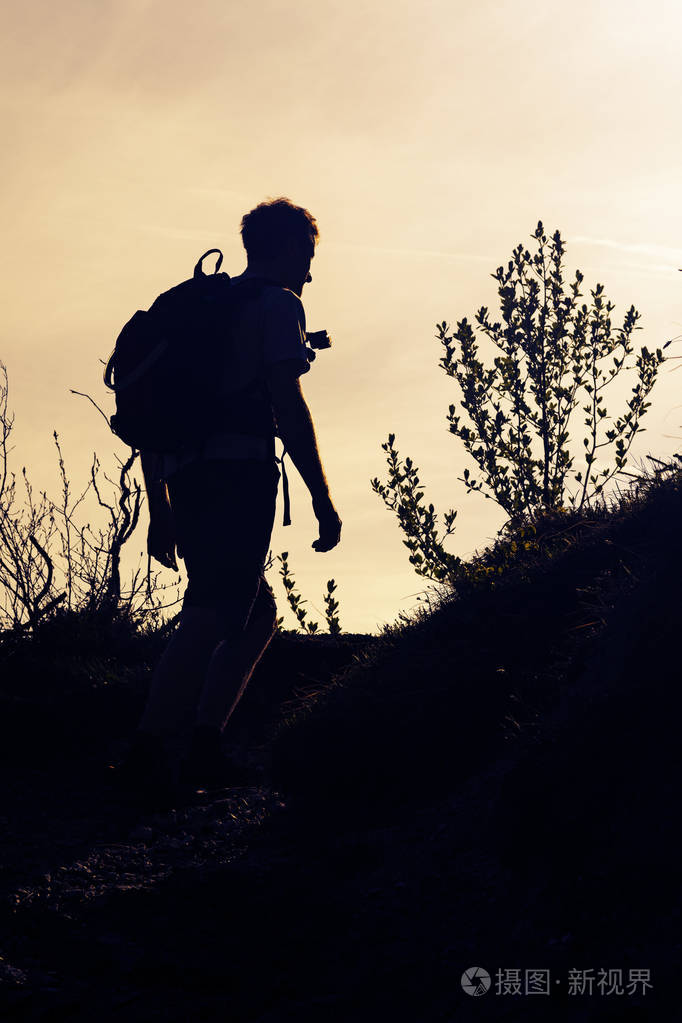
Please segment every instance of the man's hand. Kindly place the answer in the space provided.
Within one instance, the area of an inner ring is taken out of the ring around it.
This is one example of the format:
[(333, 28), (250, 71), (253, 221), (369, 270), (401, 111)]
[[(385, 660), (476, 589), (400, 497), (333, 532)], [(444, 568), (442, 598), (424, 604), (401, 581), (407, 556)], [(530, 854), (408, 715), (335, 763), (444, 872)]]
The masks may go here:
[[(150, 521), (147, 546), (148, 554), (166, 567), (171, 568), (175, 571), (179, 571), (176, 559), (176, 540), (175, 531), (171, 508), (168, 504), (163, 504), (150, 510)], [(177, 556), (182, 557), (180, 550), (178, 547)]]
[(325, 552), (333, 548), (339, 543), (342, 523), (329, 496), (323, 498), (313, 499), (313, 509), (319, 525), (319, 538), (312, 543), (312, 548), (319, 552)]

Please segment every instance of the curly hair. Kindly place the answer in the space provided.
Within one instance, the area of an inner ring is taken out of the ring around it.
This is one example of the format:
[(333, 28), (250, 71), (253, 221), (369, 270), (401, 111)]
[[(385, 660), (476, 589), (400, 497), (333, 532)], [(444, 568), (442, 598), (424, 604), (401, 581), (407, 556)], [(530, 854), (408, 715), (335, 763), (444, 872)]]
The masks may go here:
[(293, 238), (308, 246), (312, 256), (319, 236), (316, 220), (305, 208), (295, 205), (287, 197), (280, 197), (275, 199), (269, 198), (244, 215), (241, 222), (241, 236), (248, 258), (267, 258), (278, 253), (286, 241)]

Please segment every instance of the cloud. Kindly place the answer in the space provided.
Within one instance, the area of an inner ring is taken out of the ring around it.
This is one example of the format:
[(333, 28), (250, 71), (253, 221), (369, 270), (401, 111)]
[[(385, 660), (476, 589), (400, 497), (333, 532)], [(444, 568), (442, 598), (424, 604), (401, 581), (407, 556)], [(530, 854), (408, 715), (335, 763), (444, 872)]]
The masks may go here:
[(499, 265), (499, 260), (496, 262), (494, 257), (479, 253), (459, 252), (436, 249), (427, 249), (416, 247), (402, 247), (380, 246), (359, 243), (341, 242), (328, 242), (328, 249), (351, 250), (358, 250), (383, 254), (405, 256), (414, 258), (424, 256), (445, 259), (484, 262), (493, 265)]
[(129, 230), (153, 235), (172, 240), (204, 242), (215, 234), (215, 228), (193, 228), (189, 229), (146, 223), (137, 223), (133, 222), (129, 224)]
[[(672, 269), (677, 269), (682, 263), (682, 248), (674, 248), (648, 243), (638, 243), (624, 242), (612, 239), (594, 238), (587, 236), (572, 236), (568, 241), (575, 243), (610, 249), (629, 254), (647, 257), (657, 261), (655, 264), (650, 263), (642, 264), (642, 268), (668, 271)], [(657, 262), (662, 260), (666, 262)]]

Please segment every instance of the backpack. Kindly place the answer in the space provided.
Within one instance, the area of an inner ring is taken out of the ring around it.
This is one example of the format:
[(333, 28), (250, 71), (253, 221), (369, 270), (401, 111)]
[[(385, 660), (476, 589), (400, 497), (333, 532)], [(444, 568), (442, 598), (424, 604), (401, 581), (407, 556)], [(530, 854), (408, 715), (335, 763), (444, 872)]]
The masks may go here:
[[(230, 322), (236, 310), (236, 291), (242, 296), (271, 282), (260, 279), (251, 281), (248, 287), (232, 288), (229, 274), (218, 273), (224, 257), (220, 249), (210, 249), (201, 256), (194, 268), (193, 276), (160, 295), (147, 311), (138, 310), (122, 328), (104, 373), (104, 384), (115, 393), (116, 411), (110, 420), (110, 429), (133, 449), (164, 453), (175, 452), (181, 445), (203, 440), (214, 428), (220, 414), (219, 391), (223, 377), (223, 361), (229, 356)], [(201, 264), (212, 253), (218, 254), (214, 274), (206, 275)]]

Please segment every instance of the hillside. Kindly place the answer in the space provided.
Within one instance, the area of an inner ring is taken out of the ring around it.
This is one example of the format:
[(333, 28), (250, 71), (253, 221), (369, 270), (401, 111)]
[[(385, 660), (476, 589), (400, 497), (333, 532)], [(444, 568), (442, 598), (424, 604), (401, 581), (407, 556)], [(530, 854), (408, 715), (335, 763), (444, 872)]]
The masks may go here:
[[(107, 784), (106, 769), (134, 722), (162, 637), (128, 637), (61, 621), (27, 644), (5, 637), (2, 643), (6, 850), (3, 866), (2, 994), (6, 1019), (120, 1020), (356, 1021), (384, 1015), (411, 1020), (672, 1020), (681, 938), (675, 817), (680, 778), (678, 641), (680, 599), (682, 479), (670, 470), (644, 481), (614, 509), (547, 518), (539, 529), (503, 539), (470, 564), (468, 580), (412, 621), (385, 630), (379, 638), (277, 636), (252, 679), (236, 724), (246, 757), (267, 767), (268, 785), (205, 795), (167, 814), (142, 814), (119, 802)], [(528, 994), (496, 991), (499, 971), (550, 970), (551, 995)], [(466, 995), (459, 980), (468, 967), (486, 968), (494, 986), (481, 998)], [(593, 994), (568, 993), (569, 971), (592, 969)], [(622, 970), (623, 993), (598, 987), (599, 970)], [(650, 988), (628, 982), (648, 968)]]

